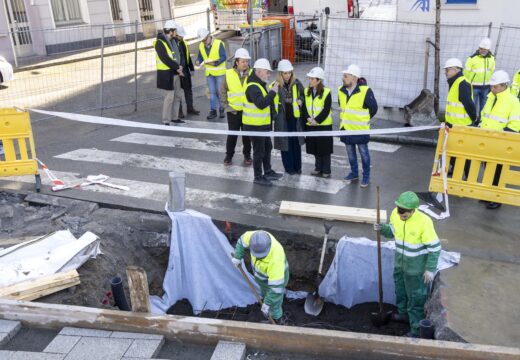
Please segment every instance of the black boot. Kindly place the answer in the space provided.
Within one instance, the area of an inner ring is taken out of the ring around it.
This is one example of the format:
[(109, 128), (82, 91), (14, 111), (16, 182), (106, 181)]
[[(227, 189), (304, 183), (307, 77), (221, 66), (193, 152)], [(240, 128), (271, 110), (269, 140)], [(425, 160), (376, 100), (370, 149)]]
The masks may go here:
[(217, 111), (215, 110), (211, 110), (208, 116), (207, 117), (208, 120), (211, 120), (217, 118), (218, 114), (217, 116)]

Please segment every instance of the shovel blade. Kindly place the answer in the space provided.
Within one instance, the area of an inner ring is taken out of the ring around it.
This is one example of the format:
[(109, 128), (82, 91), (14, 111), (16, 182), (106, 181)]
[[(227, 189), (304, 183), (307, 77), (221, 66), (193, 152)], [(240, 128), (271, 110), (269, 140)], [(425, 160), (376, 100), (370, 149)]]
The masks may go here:
[(390, 322), (391, 314), (391, 312), (379, 312), (375, 313), (371, 313), (370, 317), (371, 321), (374, 326), (379, 327), (386, 325)]
[(316, 316), (320, 314), (323, 308), (324, 304), (324, 302), (322, 298), (317, 293), (309, 293), (307, 296), (304, 306), (305, 313), (309, 315)]

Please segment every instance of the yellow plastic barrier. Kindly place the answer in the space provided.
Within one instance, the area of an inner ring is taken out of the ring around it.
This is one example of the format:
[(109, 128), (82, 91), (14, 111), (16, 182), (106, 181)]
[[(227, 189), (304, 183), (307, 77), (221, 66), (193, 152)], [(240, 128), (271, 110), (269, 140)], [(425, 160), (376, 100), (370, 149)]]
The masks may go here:
[(9, 176), (15, 176), (33, 174), (36, 179), (36, 191), (39, 192), (41, 187), (41, 179), (38, 173), (38, 167), (29, 113), (25, 111), (18, 110), (14, 108), (2, 108), (0, 111), (0, 140), (3, 146), (4, 155), (0, 155), (0, 177)]
[[(520, 206), (520, 133), (488, 130), (472, 127), (459, 126), (455, 125), (449, 131), (446, 149), (446, 163), (451, 169), (447, 176), (447, 193), (451, 195), (489, 201), (516, 206)], [(439, 137), (433, 170), (429, 188), (431, 192), (444, 192), (443, 178), (441, 172), (441, 159), (445, 137), (444, 128), (439, 131)], [(500, 171), (498, 183), (494, 183), (496, 171)]]

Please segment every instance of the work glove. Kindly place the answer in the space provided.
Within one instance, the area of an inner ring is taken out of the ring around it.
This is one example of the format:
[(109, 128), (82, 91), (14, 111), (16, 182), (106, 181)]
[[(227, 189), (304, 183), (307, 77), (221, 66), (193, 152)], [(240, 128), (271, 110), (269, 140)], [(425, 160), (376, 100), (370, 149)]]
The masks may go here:
[(241, 266), (242, 260), (240, 259), (238, 259), (234, 257), (232, 257), (232, 262), (235, 267), (239, 268)]
[(263, 302), (261, 309), (261, 311), (265, 318), (269, 318), (269, 309), (270, 309), (269, 305), (268, 305), (264, 303)]
[(423, 275), (424, 283), (427, 284), (431, 283), (433, 281), (435, 273), (429, 271), (425, 271)]
[(378, 231), (381, 231), (383, 227), (383, 225), (379, 223), (375, 223), (374, 222), (373, 227), (376, 232)]

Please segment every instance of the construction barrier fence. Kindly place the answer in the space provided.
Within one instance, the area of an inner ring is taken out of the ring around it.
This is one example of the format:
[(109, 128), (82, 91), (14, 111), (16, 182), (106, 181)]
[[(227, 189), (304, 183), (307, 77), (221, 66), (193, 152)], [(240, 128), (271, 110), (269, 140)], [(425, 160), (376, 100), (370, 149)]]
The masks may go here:
[(439, 139), (436, 151), (432, 175), (430, 182), (429, 191), (434, 192), (444, 193), (444, 174), (447, 178), (447, 193), (451, 196), (457, 196), (482, 200), (517, 206), (520, 206), (520, 134), (516, 133), (490, 130), (455, 125), (447, 132), (446, 157), (446, 166), (443, 172), (441, 160), (446, 133), (444, 129), (439, 130)]

